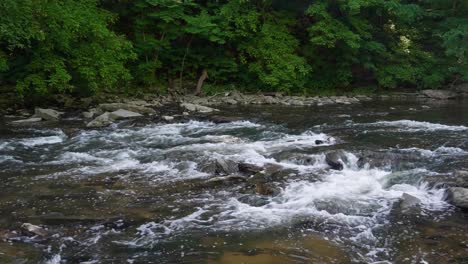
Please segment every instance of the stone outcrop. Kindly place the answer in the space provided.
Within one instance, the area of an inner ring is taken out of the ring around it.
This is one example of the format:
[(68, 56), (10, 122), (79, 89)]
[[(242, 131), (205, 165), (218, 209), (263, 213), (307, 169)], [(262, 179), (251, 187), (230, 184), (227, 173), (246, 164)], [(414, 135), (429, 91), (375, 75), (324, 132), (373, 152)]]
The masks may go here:
[(456, 92), (451, 91), (447, 90), (424, 90), (420, 92), (422, 93), (421, 94), (427, 97), (434, 99), (442, 99), (440, 100), (451, 99), (456, 98), (458, 96)]

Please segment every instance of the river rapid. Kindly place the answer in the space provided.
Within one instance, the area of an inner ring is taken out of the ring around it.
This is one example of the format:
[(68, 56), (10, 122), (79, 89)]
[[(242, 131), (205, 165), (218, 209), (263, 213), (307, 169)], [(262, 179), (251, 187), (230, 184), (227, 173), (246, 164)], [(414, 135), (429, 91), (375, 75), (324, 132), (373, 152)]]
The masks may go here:
[[(308, 107), (251, 106), (221, 108), (220, 115), (231, 117), (237, 121), (218, 124), (202, 119), (171, 123), (151, 123), (130, 127), (116, 124), (104, 129), (84, 129), (82, 120), (70, 119), (59, 124), (36, 127), (13, 126), (0, 120), (0, 204), (0, 263), (343, 263), (466, 263), (468, 259), (468, 214), (446, 202), (445, 190), (431, 184), (454, 170), (468, 170), (468, 101), (441, 102), (373, 101), (356, 105)], [(260, 172), (228, 180), (212, 165), (221, 162), (232, 164), (247, 164), (262, 168)], [(325, 153), (337, 150), (345, 156), (343, 170), (332, 170), (325, 160)], [(32, 236), (23, 233), (20, 227), (25, 222), (43, 227), (47, 232), (47, 236)], [(410, 212), (401, 210), (401, 197), (405, 194), (418, 198), (420, 202)], [(269, 194), (259, 193), (259, 176), (262, 184), (273, 190)]]

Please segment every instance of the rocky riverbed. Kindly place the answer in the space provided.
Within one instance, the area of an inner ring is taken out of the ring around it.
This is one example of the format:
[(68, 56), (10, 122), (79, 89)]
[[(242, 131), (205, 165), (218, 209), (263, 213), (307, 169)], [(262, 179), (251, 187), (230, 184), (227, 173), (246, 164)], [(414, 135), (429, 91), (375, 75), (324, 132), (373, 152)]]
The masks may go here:
[(468, 257), (467, 197), (468, 177), (468, 104), (462, 100), (431, 100), (423, 94), (417, 101), (399, 94), (399, 100), (384, 100), (362, 97), (295, 98), (275, 94), (250, 96), (232, 93), (210, 98), (184, 97), (176, 101), (165, 98), (150, 100), (129, 100), (92, 105), (85, 111), (65, 111), (58, 109), (38, 109), (4, 117), (0, 131), (0, 239), (0, 262), (95, 263), (356, 263), (463, 263)]

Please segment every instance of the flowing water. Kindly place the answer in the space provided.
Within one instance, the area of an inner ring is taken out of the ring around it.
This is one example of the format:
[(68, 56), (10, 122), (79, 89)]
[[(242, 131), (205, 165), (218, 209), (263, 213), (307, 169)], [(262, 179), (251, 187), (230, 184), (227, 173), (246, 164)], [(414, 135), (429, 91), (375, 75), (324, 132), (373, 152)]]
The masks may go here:
[[(81, 120), (67, 120), (60, 126), (22, 127), (0, 124), (0, 234), (7, 238), (0, 242), (0, 263), (359, 263), (468, 263), (468, 214), (446, 203), (443, 189), (434, 188), (428, 182), (459, 169), (468, 169), (468, 102), (455, 102), (423, 105), (419, 102), (374, 101), (361, 105), (296, 108), (274, 106), (225, 108), (222, 115), (236, 117), (239, 121), (217, 124), (201, 119), (171, 124), (151, 123), (142, 126), (125, 128), (115, 125), (109, 128), (96, 130), (83, 129)], [(264, 181), (275, 190), (274, 194), (262, 195), (256, 193), (255, 175), (244, 181), (213, 181), (214, 172), (205, 168), (217, 160), (246, 163), (264, 167)], [(345, 164), (342, 171), (331, 170), (325, 161), (325, 153), (332, 150), (344, 150)], [(47, 230), (48, 236), (28, 236), (19, 230), (22, 223), (30, 223), (42, 226)], [(403, 193), (418, 197), (420, 206), (404, 214), (399, 206)], [(362, 164), (359, 157), (374, 157), (374, 163)]]

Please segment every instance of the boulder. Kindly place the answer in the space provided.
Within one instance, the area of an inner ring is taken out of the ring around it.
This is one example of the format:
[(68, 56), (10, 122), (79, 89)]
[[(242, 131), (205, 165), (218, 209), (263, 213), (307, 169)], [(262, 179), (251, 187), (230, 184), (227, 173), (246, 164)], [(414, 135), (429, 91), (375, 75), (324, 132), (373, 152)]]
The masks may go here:
[(34, 117), (39, 117), (45, 120), (51, 121), (55, 121), (59, 120), (61, 114), (63, 114), (64, 113), (51, 109), (49, 109), (35, 108), (35, 112)]
[(457, 97), (457, 93), (453, 92), (454, 91), (442, 90), (424, 90), (420, 92), (427, 97), (434, 99), (443, 99), (441, 100), (448, 99), (452, 99)]
[(18, 124), (31, 123), (42, 121), (42, 118), (38, 117), (33, 117), (31, 118), (25, 119), (12, 121), (12, 123)]
[(455, 171), (454, 174), (455, 182), (458, 187), (461, 187), (468, 188), (468, 171), (464, 171), (460, 170), (459, 171)]
[(215, 162), (216, 162), (216, 173), (218, 174), (222, 174), (226, 175), (238, 173), (239, 172), (239, 168), (237, 163), (233, 161), (229, 160), (226, 160), (218, 158)]
[(119, 109), (110, 113), (109, 114), (109, 118), (112, 120), (118, 120), (131, 118), (142, 117), (142, 115), (138, 113), (122, 109)]
[(344, 163), (347, 162), (347, 158), (345, 152), (343, 151), (334, 151), (326, 153), (326, 157), (325, 160), (328, 165), (334, 170), (343, 170), (344, 166)]
[(323, 140), (315, 140), (315, 144), (317, 145), (321, 145), (325, 143)]
[(420, 207), (421, 200), (418, 198), (411, 195), (407, 193), (403, 193), (402, 197), (401, 197), (399, 206), (402, 213), (405, 214), (410, 214), (419, 211)]
[(172, 116), (162, 116), (162, 119), (166, 121), (170, 121), (174, 120), (174, 117)]
[(103, 104), (99, 104), (99, 108), (103, 111), (111, 112), (116, 111), (120, 109), (122, 109), (134, 112), (141, 114), (151, 114), (155, 112), (152, 108), (130, 103), (107, 103)]
[(452, 187), (447, 190), (447, 198), (450, 203), (456, 206), (464, 209), (468, 209), (468, 190), (467, 188), (457, 187)]
[(101, 127), (106, 126), (112, 123), (112, 119), (110, 117), (110, 113), (108, 112), (106, 112), (101, 115), (97, 117), (93, 120), (87, 124), (87, 127)]
[(47, 231), (43, 228), (39, 226), (28, 223), (25, 223), (21, 225), (22, 230), (26, 232), (29, 235), (36, 236), (47, 236)]
[(181, 106), (182, 107), (189, 111), (194, 112), (206, 113), (210, 113), (215, 111), (219, 111), (220, 110), (209, 107), (201, 105), (194, 104), (188, 103), (182, 103)]
[(83, 117), (87, 119), (93, 118), (94, 117), (94, 113), (92, 112), (86, 111), (82, 113)]

